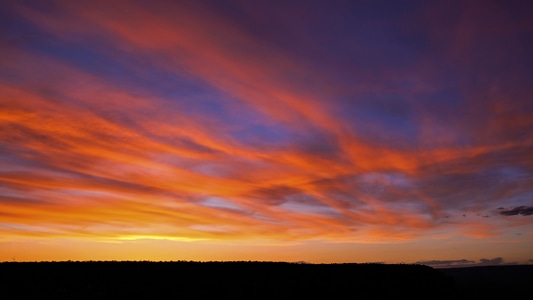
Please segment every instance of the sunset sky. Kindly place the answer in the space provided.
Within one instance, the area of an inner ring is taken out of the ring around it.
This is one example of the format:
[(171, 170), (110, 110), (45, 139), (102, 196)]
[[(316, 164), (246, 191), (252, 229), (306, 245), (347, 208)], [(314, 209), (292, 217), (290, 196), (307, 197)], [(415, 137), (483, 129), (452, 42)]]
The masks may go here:
[(0, 3), (0, 261), (83, 260), (249, 260), (272, 261), (422, 263), (434, 266), (488, 264), (533, 263), (533, 6), (531, 1), (151, 1), (12, 1)]

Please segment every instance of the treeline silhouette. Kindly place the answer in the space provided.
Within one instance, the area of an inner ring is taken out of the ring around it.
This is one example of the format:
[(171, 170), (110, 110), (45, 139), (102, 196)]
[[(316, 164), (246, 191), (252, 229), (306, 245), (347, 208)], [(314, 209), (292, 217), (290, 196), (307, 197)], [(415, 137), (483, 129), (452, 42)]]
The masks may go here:
[(250, 299), (261, 298), (284, 299), (396, 299), (400, 297), (407, 297), (411, 299), (456, 299), (461, 295), (456, 286), (454, 277), (441, 271), (423, 265), (393, 264), (311, 264), (276, 262), (189, 262), (185, 261), (165, 262), (137, 261), (104, 261), (72, 262), (8, 262), (0, 263), (0, 299)]

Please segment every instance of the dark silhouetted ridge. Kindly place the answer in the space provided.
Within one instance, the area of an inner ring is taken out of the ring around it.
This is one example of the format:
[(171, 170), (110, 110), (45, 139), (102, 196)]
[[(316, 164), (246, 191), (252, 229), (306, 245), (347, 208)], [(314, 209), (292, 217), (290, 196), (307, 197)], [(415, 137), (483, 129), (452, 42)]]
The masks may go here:
[(111, 261), (109, 262), (32, 262), (20, 263), (10, 262), (0, 263), (0, 299), (254, 299), (267, 297), (273, 299), (395, 299), (402, 296), (411, 299), (453, 299), (454, 291), (454, 280), (439, 270), (422, 265), (352, 264), (310, 264), (275, 262), (123, 262)]

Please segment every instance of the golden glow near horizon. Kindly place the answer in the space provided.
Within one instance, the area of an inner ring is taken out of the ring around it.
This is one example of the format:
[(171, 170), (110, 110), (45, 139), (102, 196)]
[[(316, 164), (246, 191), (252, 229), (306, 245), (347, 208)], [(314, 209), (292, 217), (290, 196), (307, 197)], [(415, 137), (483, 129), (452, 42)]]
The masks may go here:
[[(533, 140), (530, 134), (533, 127), (532, 72), (523, 61), (531, 58), (523, 35), (533, 28), (519, 6), (500, 11), (497, 4), (462, 3), (457, 12), (443, 0), (413, 8), (408, 2), (386, 10), (376, 4), (346, 7), (325, 3), (306, 6), (230, 3), (215, 7), (204, 1), (181, 3), (171, 1), (11, 2), (0, 5), (6, 13), (0, 44), (0, 260), (136, 259), (255, 260), (306, 260), (316, 262), (369, 261), (395, 262), (476, 260), (502, 257), (508, 262), (529, 263), (533, 257)], [(443, 12), (456, 12), (457, 18), (448, 19)]]

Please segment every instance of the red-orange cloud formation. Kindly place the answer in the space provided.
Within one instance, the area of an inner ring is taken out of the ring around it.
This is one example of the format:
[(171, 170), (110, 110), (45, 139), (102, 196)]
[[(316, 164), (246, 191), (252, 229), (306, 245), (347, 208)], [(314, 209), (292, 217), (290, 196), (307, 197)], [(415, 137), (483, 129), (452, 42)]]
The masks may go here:
[[(351, 242), (362, 242), (462, 235), (475, 237), (506, 236), (509, 228), (531, 228), (533, 220), (529, 216), (500, 213), (518, 207), (532, 207), (533, 141), (530, 134), (533, 125), (530, 44), (525, 36), (533, 30), (531, 19), (515, 14), (519, 7), (501, 11), (497, 5), (458, 4), (459, 10), (445, 4), (383, 8), (370, 6), (352, 10), (347, 7), (276, 7), (263, 3), (258, 8), (242, 3), (147, 1), (52, 1), (49, 6), (30, 1), (5, 5), (9, 12), (0, 61), (0, 227), (2, 240), (36, 237), (98, 239), (252, 240), (257, 239), (296, 241), (312, 239)], [(449, 11), (453, 18), (444, 17), (439, 11)]]

